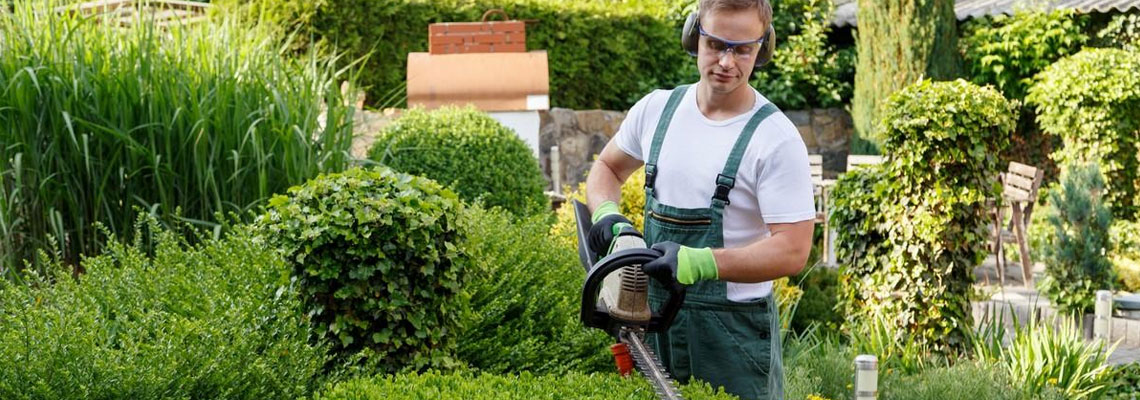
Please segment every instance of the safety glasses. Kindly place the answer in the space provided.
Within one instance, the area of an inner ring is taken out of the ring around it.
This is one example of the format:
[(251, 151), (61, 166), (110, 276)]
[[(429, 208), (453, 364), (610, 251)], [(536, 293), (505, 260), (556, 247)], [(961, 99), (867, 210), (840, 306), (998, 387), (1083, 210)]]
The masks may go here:
[(708, 33), (703, 28), (698, 25), (699, 33), (705, 41), (706, 49), (718, 55), (718, 59), (730, 51), (738, 60), (747, 60), (752, 58), (758, 48), (764, 44), (765, 36), (755, 40), (737, 41), (728, 40)]

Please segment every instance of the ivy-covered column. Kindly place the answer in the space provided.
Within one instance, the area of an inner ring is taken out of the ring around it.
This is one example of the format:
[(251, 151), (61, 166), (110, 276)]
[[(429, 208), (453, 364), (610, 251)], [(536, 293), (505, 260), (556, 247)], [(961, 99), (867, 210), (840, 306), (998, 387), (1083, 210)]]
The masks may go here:
[(883, 128), (887, 161), (875, 167), (846, 173), (833, 193), (832, 221), (837, 227), (837, 250), (841, 265), (844, 307), (847, 315), (846, 329), (858, 329), (874, 321), (889, 325), (887, 331), (919, 348), (944, 354), (961, 349), (972, 324), (968, 296), (973, 281), (973, 268), (982, 262), (989, 233), (987, 200), (1000, 195), (998, 173), (1002, 167), (999, 156), (1008, 145), (1018, 107), (989, 87), (982, 88), (964, 81), (938, 82), (923, 80), (891, 96), (884, 109)]

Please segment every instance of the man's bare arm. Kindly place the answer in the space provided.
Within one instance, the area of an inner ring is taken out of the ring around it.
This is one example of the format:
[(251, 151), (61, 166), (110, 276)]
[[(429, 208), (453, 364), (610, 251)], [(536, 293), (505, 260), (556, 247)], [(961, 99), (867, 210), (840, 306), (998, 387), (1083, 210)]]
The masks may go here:
[(594, 210), (602, 203), (608, 200), (620, 204), (621, 186), (624, 182), (635, 170), (641, 166), (642, 162), (630, 156), (618, 148), (614, 140), (610, 140), (591, 167), (586, 183), (587, 203), (590, 209)]
[(713, 254), (716, 260), (719, 279), (725, 281), (747, 283), (764, 282), (799, 273), (805, 266), (811, 251), (814, 226), (813, 219), (794, 223), (769, 224), (771, 236), (741, 248), (725, 249), (714, 249)]

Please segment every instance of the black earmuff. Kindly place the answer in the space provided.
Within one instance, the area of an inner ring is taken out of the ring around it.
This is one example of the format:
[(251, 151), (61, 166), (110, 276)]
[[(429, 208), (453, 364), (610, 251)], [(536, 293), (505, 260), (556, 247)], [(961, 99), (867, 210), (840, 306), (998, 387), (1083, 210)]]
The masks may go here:
[[(699, 12), (693, 12), (688, 15), (685, 21), (681, 36), (681, 42), (683, 49), (692, 56), (696, 56), (698, 49), (698, 42), (700, 37), (699, 26)], [(773, 29), (772, 24), (769, 24), (763, 45), (758, 54), (753, 70), (759, 70), (772, 59), (774, 53), (776, 36)]]

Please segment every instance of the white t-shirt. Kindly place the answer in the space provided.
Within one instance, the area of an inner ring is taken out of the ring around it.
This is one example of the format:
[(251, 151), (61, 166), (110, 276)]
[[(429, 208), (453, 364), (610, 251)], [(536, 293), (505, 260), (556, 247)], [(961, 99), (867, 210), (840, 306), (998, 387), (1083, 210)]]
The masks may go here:
[[(724, 217), (724, 243), (726, 248), (743, 247), (770, 235), (767, 223), (789, 223), (814, 219), (815, 210), (810, 167), (806, 147), (795, 126), (781, 111), (766, 118), (757, 128), (742, 158)], [(753, 88), (756, 100), (752, 110), (723, 121), (711, 121), (698, 110), (696, 98), (697, 86), (693, 85), (688, 89), (677, 108), (659, 154), (655, 187), (657, 200), (664, 204), (684, 208), (709, 208), (716, 184), (716, 177), (721, 172), (732, 149), (748, 120), (769, 101)], [(630, 110), (614, 139), (621, 150), (642, 162), (648, 157), (655, 130), (672, 90), (655, 90), (638, 101)], [(750, 301), (766, 296), (771, 290), (771, 282), (749, 284), (727, 282), (727, 298), (733, 301)]]

